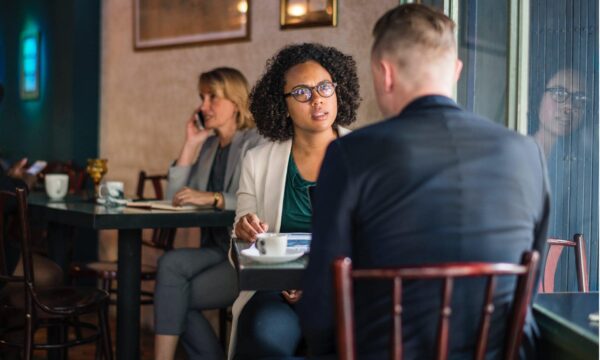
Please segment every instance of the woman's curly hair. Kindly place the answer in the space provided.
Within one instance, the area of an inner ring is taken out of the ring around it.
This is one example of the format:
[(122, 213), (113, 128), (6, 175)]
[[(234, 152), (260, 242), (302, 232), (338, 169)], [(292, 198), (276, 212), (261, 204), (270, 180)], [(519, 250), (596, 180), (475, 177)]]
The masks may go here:
[(361, 100), (360, 91), (356, 67), (356, 63), (352, 57), (344, 54), (335, 48), (313, 43), (298, 44), (289, 45), (281, 49), (277, 54), (267, 61), (265, 71), (253, 88), (250, 95), (250, 110), (254, 117), (257, 128), (260, 134), (273, 141), (284, 141), (292, 138), (294, 133), (292, 120), (289, 116), (284, 96), (285, 73), (292, 67), (312, 60), (318, 63), (330, 73), (333, 82), (337, 83), (336, 91), (338, 111), (333, 127), (351, 125), (356, 119), (356, 113)]

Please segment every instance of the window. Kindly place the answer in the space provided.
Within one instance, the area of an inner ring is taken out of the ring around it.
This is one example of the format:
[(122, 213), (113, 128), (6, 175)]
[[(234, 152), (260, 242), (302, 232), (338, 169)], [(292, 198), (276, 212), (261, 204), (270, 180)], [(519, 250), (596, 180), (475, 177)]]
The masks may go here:
[[(529, 80), (528, 85), (529, 100), (527, 124), (528, 133), (540, 144), (547, 159), (548, 171), (552, 196), (552, 211), (548, 236), (569, 240), (576, 233), (582, 233), (586, 239), (591, 290), (598, 290), (598, 172), (598, 141), (598, 0), (530, 0)], [(576, 291), (574, 256), (570, 255), (561, 257), (555, 286), (557, 291)]]
[[(465, 108), (534, 138), (539, 144), (546, 156), (552, 201), (552, 210), (548, 236), (569, 240), (577, 233), (582, 233), (586, 240), (590, 290), (598, 291), (599, 205), (599, 95), (598, 0), (519, 0), (497, 1), (469, 0), (401, 0), (401, 2), (417, 2), (438, 8), (456, 21), (459, 58), (465, 63), (456, 91), (457, 102)], [(562, 256), (557, 271), (556, 291), (576, 291), (577, 287), (573, 254), (568, 252), (567, 256)]]

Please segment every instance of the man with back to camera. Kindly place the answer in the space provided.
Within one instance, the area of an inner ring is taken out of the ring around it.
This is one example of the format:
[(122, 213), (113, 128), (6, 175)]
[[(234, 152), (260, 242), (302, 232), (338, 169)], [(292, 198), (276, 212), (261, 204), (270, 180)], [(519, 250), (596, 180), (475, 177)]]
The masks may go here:
[[(463, 110), (450, 98), (462, 66), (457, 56), (453, 22), (446, 16), (422, 5), (410, 4), (396, 7), (381, 17), (374, 27), (371, 65), (374, 87), (380, 109), (387, 120), (357, 131), (332, 143), (326, 154), (318, 181), (313, 212), (313, 239), (299, 310), (310, 355), (335, 354), (335, 313), (331, 263), (338, 256), (351, 256), (355, 268), (397, 266), (474, 261), (519, 263), (523, 252), (533, 249), (542, 252), (545, 244), (549, 206), (543, 155), (534, 141), (485, 119)], [(441, 287), (439, 281), (413, 282), (403, 284), (403, 342), (405, 359), (434, 359)], [(355, 282), (355, 313), (356, 347), (361, 359), (388, 359), (389, 337), (391, 331), (391, 286), (389, 282)], [(454, 286), (449, 347), (451, 358), (472, 358), (483, 298), (484, 280), (458, 280)], [(505, 320), (510, 310), (515, 277), (499, 279), (496, 287), (487, 358), (501, 358)], [(522, 359), (535, 356), (535, 325), (529, 308), (521, 349)]]

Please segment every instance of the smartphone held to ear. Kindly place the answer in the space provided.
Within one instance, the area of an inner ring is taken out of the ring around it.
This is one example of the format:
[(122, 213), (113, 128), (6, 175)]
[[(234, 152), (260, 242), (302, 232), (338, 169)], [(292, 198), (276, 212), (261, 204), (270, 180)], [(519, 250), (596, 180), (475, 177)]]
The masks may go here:
[(197, 111), (195, 115), (195, 122), (196, 126), (199, 130), (203, 130), (205, 128), (204, 117), (201, 111)]

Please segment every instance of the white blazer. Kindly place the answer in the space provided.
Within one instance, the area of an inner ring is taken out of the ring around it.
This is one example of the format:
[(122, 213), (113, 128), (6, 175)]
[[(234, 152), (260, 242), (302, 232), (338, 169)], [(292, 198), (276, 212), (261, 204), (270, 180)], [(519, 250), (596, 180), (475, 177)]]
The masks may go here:
[[(234, 228), (240, 218), (249, 213), (253, 213), (269, 225), (269, 232), (280, 232), (286, 175), (291, 151), (292, 139), (281, 142), (269, 142), (258, 146), (248, 151), (243, 161), (239, 185), (237, 193), (237, 207)], [(253, 295), (255, 291), (242, 291), (232, 306), (232, 323), (231, 336), (229, 344), (228, 359), (232, 359), (234, 355), (237, 335), (237, 324), (239, 316), (243, 308)], [(347, 134), (351, 131), (338, 126), (339, 137)]]

